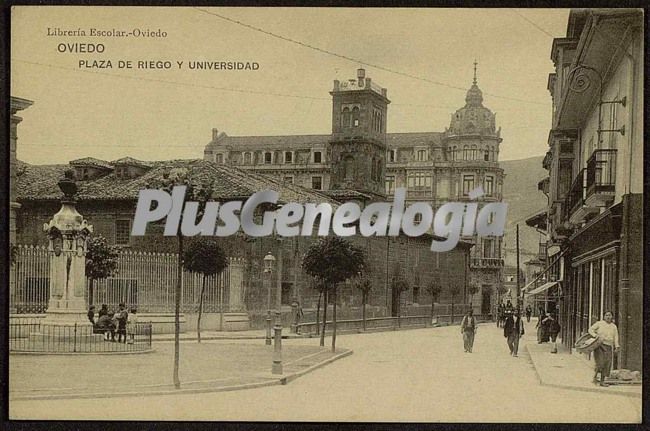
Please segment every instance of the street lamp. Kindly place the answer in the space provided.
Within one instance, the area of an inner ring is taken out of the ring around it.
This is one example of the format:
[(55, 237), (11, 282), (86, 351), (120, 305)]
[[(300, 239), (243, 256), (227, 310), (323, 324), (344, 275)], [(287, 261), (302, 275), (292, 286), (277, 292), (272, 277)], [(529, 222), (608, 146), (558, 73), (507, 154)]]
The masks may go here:
[(267, 283), (267, 289), (268, 293), (267, 302), (266, 333), (266, 345), (271, 345), (271, 319), (272, 321), (271, 312), (271, 284), (272, 274), (275, 264), (276, 258), (269, 251), (263, 260), (264, 267), (263, 271), (265, 275), (264, 281)]

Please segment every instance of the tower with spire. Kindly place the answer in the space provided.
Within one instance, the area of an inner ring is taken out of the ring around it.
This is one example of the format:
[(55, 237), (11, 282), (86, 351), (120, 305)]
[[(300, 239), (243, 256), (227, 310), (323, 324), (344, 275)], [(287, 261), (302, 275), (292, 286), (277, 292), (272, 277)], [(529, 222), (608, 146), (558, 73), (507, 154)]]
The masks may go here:
[[(496, 128), (495, 114), (484, 105), (483, 93), (478, 85), (477, 69), (478, 63), (475, 59), (473, 66), (473, 83), (466, 93), (465, 105), (452, 114), (450, 124), (445, 130), (442, 136), (442, 143), (446, 150), (448, 162), (451, 168), (451, 176), (454, 180), (452, 198), (459, 200), (470, 200), (468, 193), (480, 186), (485, 193), (478, 201), (480, 207), (486, 203), (502, 201), (503, 170), (498, 163), (499, 148), (502, 141), (500, 128)], [(503, 265), (502, 241), (501, 237), (487, 238), (474, 237), (467, 239), (474, 243), (471, 253), (469, 278), (468, 284), (479, 285), (482, 302), (490, 297), (495, 299), (497, 295), (490, 295), (485, 289), (501, 286)]]

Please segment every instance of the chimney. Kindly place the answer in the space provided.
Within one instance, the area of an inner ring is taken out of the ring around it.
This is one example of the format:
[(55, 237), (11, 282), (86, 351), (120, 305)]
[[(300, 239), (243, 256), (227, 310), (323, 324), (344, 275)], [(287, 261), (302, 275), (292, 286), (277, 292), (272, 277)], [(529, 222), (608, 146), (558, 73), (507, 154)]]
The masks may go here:
[(340, 81), (338, 80), (334, 80), (334, 91), (339, 91), (340, 83)]
[(358, 85), (359, 87), (363, 87), (364, 86), (365, 70), (366, 69), (360, 68), (357, 71)]
[(217, 140), (218, 134), (218, 129), (216, 128), (212, 128), (212, 140), (215, 141)]

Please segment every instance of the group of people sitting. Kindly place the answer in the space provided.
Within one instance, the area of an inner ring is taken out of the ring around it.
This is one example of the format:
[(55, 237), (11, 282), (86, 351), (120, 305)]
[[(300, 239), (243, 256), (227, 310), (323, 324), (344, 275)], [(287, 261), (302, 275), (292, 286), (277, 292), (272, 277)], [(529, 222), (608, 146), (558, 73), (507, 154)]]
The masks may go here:
[(134, 307), (128, 313), (124, 303), (120, 303), (117, 313), (109, 311), (106, 304), (102, 304), (97, 316), (97, 320), (95, 320), (95, 305), (90, 305), (88, 313), (88, 319), (93, 325), (93, 332), (97, 334), (104, 334), (104, 341), (110, 341), (115, 342), (115, 336), (117, 333), (117, 342), (127, 343), (127, 338), (129, 343), (133, 343), (135, 338), (135, 325), (137, 322), (137, 311)]

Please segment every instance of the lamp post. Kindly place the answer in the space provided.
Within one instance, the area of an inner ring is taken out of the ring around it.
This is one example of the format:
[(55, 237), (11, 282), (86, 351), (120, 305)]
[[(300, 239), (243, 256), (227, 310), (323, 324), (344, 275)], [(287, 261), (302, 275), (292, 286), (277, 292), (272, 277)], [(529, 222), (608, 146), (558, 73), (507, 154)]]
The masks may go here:
[(282, 283), (281, 285), (282, 265), (282, 249), (281, 244), (278, 250), (279, 256), (278, 260), (279, 262), (277, 286), (275, 318), (275, 325), (273, 329), (274, 335), (274, 346), (272, 368), (272, 374), (283, 374), (281, 346), (282, 333), (281, 310), (281, 291)]
[(265, 275), (264, 279), (267, 284), (267, 290), (268, 294), (267, 299), (267, 306), (266, 329), (266, 345), (271, 345), (271, 322), (272, 318), (271, 313), (271, 294), (272, 274), (276, 260), (274, 256), (269, 251), (263, 260), (264, 264), (264, 268), (263, 271)]

